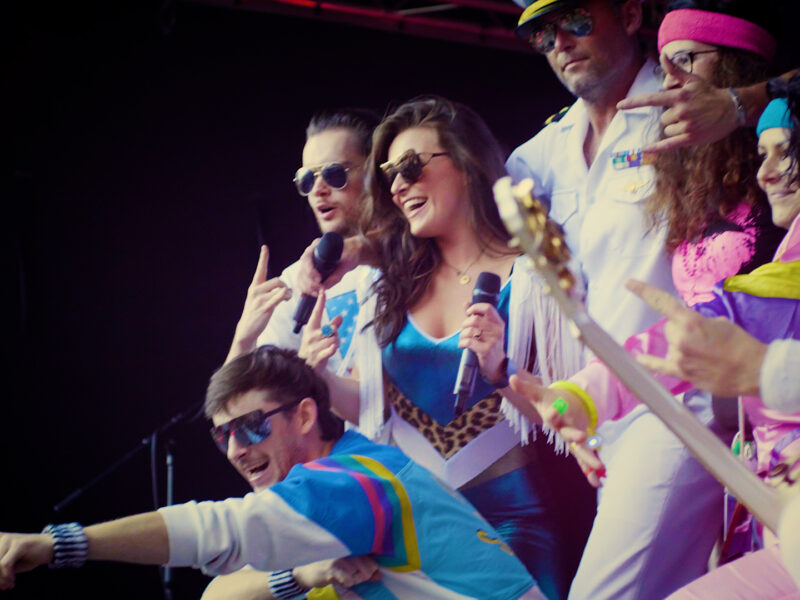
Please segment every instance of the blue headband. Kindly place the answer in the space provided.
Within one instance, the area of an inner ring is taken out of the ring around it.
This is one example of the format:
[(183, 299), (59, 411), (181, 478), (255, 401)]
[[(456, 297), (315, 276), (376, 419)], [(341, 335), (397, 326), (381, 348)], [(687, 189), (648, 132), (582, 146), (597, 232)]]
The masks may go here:
[(760, 117), (756, 130), (758, 136), (760, 136), (764, 130), (775, 128), (783, 128), (792, 129), (793, 127), (791, 116), (786, 98), (776, 98), (770, 102)]

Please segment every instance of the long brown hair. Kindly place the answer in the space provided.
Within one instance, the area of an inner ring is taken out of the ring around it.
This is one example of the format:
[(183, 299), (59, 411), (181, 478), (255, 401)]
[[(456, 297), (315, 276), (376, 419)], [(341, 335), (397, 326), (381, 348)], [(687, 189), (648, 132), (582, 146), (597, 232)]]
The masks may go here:
[(439, 141), (459, 171), (466, 175), (468, 200), (465, 204), (469, 223), (485, 252), (496, 252), (509, 238), (493, 201), (492, 186), (497, 179), (505, 175), (503, 155), (498, 143), (482, 119), (467, 106), (433, 96), (414, 99), (400, 106), (377, 127), (373, 137), (373, 150), (367, 162), (366, 184), (368, 191), (361, 224), (368, 242), (368, 248), (382, 274), (374, 287), (377, 298), (377, 309), (373, 323), (380, 344), (384, 347), (397, 337), (405, 324), (408, 310), (421, 299), (442, 260), (436, 239), (417, 237), (411, 234), (407, 219), (393, 202), (390, 187), (380, 168), (387, 159), (389, 146), (401, 132), (413, 127), (429, 127), (437, 132)]
[[(703, 237), (703, 231), (709, 225), (723, 218), (741, 202), (751, 206), (758, 204), (767, 207), (766, 198), (758, 186), (756, 175), (759, 164), (756, 134), (749, 128), (739, 128), (734, 133), (715, 143), (663, 152), (656, 156), (654, 163), (656, 174), (655, 193), (647, 200), (647, 212), (652, 224), (664, 224), (667, 229), (666, 249), (672, 253), (683, 241), (695, 241)], [(767, 64), (763, 58), (751, 52), (720, 46), (718, 50), (718, 60), (710, 83), (721, 88), (745, 86), (766, 79)]]

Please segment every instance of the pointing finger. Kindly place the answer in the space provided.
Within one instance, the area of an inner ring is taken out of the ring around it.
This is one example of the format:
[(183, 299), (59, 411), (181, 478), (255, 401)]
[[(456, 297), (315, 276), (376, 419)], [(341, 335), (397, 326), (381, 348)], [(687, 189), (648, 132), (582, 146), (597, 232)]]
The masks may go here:
[(640, 281), (630, 279), (624, 284), (628, 289), (640, 298), (649, 306), (667, 318), (681, 322), (685, 321), (687, 316), (695, 314), (674, 297), (668, 293), (656, 287)]
[(269, 255), (269, 251), (267, 245), (262, 245), (260, 251), (258, 263), (252, 281), (253, 285), (257, 285), (266, 281)]
[(681, 371), (673, 361), (668, 360), (653, 356), (651, 355), (644, 354), (636, 356), (637, 363), (638, 362), (648, 370), (657, 372), (665, 375), (684, 379), (686, 374)]
[(698, 78), (693, 74), (683, 70), (676, 66), (663, 52), (660, 57), (660, 64), (666, 75), (671, 76), (681, 84), (685, 84)]
[(321, 328), (322, 316), (325, 304), (325, 295), (324, 290), (321, 290), (319, 294), (307, 324), (314, 330)]
[(656, 153), (663, 152), (688, 145), (691, 139), (688, 133), (681, 134), (669, 137), (654, 143), (644, 149), (643, 152), (648, 153)]
[(624, 99), (617, 103), (617, 108), (621, 110), (653, 106), (672, 106), (676, 100), (676, 90), (669, 90), (667, 91), (650, 93), (646, 94), (641, 94)]

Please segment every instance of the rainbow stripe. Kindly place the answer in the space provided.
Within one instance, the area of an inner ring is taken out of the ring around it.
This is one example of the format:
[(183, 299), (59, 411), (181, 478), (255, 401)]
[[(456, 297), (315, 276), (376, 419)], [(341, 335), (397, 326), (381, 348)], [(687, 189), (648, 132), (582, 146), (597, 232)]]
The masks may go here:
[(358, 455), (329, 457), (305, 464), (306, 469), (343, 473), (350, 475), (356, 480), (364, 491), (372, 509), (375, 527), (375, 532), (371, 552), (380, 557), (380, 565), (399, 572), (420, 570), (420, 557), (411, 504), (404, 486), (384, 465), (373, 459)]

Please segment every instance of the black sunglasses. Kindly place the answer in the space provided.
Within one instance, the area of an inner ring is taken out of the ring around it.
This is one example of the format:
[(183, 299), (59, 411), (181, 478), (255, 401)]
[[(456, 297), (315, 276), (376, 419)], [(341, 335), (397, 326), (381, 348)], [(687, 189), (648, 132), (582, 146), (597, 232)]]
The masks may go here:
[(317, 176), (321, 176), (324, 182), (330, 187), (338, 190), (344, 188), (347, 184), (349, 171), (357, 167), (347, 167), (339, 163), (330, 163), (314, 169), (302, 167), (298, 169), (293, 180), (300, 195), (307, 196), (311, 193)]
[(427, 153), (417, 153), (413, 149), (409, 149), (394, 163), (387, 161), (380, 166), (381, 171), (383, 172), (388, 182), (390, 188), (398, 174), (401, 175), (406, 183), (411, 184), (416, 183), (421, 178), (424, 168), (433, 158), (441, 156), (449, 156), (449, 152)]
[(553, 50), (555, 45), (557, 28), (576, 37), (584, 37), (592, 33), (593, 21), (589, 12), (582, 8), (575, 8), (559, 16), (553, 21), (535, 25), (530, 30), (528, 41), (539, 53), (546, 54)]
[(267, 439), (271, 433), (271, 426), (269, 417), (293, 407), (300, 402), (302, 398), (293, 401), (267, 412), (258, 409), (235, 418), (223, 424), (211, 427), (210, 431), (212, 438), (217, 446), (223, 453), (227, 455), (230, 436), (233, 435), (239, 444), (243, 446), (248, 446), (259, 443)]

